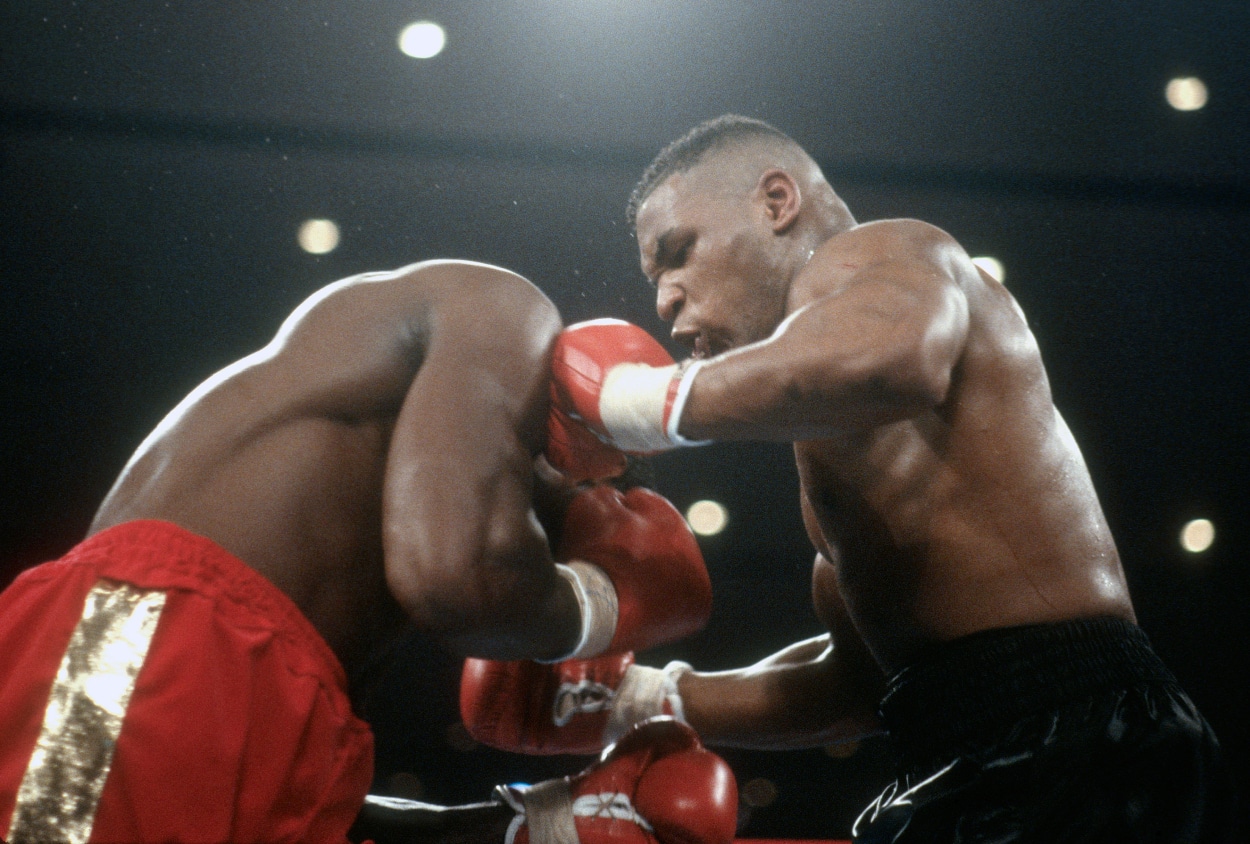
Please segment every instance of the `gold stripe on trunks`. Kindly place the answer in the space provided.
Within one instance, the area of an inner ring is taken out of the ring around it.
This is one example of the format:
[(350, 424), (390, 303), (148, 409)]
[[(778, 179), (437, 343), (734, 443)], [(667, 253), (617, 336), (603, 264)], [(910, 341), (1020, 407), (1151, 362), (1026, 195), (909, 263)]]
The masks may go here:
[(165, 593), (102, 580), (88, 593), (82, 615), (72, 635), (52, 687), (40, 735), (23, 778), (6, 840), (12, 844), (23, 842), (86, 842), (89, 838), (126, 709), (165, 602)]

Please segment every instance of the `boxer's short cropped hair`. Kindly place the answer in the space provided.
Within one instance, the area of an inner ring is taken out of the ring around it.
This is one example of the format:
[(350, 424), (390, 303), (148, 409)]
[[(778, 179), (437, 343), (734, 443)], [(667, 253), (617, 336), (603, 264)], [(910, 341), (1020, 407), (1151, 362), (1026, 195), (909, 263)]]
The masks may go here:
[(722, 148), (736, 141), (759, 139), (787, 142), (797, 147), (796, 143), (785, 133), (764, 121), (739, 115), (726, 114), (701, 123), (662, 149), (646, 169), (632, 192), (627, 205), (626, 214), (631, 229), (635, 228), (638, 209), (658, 185), (671, 175), (689, 170), (702, 160), (710, 151)]

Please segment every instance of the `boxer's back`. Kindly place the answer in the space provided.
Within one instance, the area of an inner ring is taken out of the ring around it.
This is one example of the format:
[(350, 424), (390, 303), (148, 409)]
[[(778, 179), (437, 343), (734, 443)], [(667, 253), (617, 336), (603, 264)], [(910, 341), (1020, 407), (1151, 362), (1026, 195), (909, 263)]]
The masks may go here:
[(178, 405), (140, 446), (97, 513), (91, 532), (133, 519), (166, 519), (215, 541), (271, 580), (294, 600), (349, 668), (377, 639), (402, 622), (402, 612), (387, 590), (382, 547), (382, 503), (385, 472), (396, 418), (423, 362), (431, 319), (445, 288), (456, 283), (457, 267), (440, 264), (402, 273), (366, 275), (332, 285), (312, 297), (289, 318), (272, 344), (212, 376)]

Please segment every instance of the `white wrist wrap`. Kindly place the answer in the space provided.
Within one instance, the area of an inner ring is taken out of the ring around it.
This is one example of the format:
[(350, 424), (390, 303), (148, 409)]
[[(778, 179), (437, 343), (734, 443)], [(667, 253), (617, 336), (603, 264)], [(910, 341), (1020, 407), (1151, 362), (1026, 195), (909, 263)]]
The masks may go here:
[(665, 714), (666, 702), (675, 719), (685, 723), (683, 708), (677, 685), (680, 675), (692, 669), (690, 664), (674, 661), (661, 669), (633, 664), (628, 668), (616, 693), (604, 732), (605, 745), (615, 743), (634, 725), (650, 718)]
[(581, 630), (577, 644), (569, 654), (550, 660), (535, 660), (544, 663), (554, 663), (569, 659), (583, 659), (595, 657), (606, 651), (614, 636), (619, 618), (619, 605), (617, 593), (611, 581), (603, 570), (593, 564), (582, 562), (556, 563), (556, 571), (572, 585), (581, 613)]
[(530, 844), (580, 844), (574, 821), (573, 803), (568, 779), (555, 779), (538, 783), (523, 789), (518, 789), (520, 806), (517, 806), (517, 795), (508, 788), (504, 793), (510, 806), (518, 812), (510, 824), (505, 839), (505, 844), (512, 844), (516, 834), (522, 824), (528, 825)]
[(682, 723), (687, 723), (684, 713), (684, 705), (678, 689), (678, 684), (682, 676), (693, 669), (689, 663), (673, 660), (664, 667), (666, 697), (674, 718)]
[(576, 817), (629, 821), (650, 833), (655, 833), (652, 825), (636, 811), (628, 794), (617, 792), (605, 792), (580, 795), (573, 800), (569, 778), (563, 778), (541, 782), (527, 787), (500, 786), (496, 788), (496, 797), (517, 812), (508, 827), (504, 844), (512, 844), (521, 826), (528, 825), (530, 844), (580, 844), (575, 822)]
[(651, 452), (670, 449), (674, 445), (667, 436), (664, 416), (672, 380), (677, 370), (677, 365), (655, 367), (644, 364), (625, 363), (614, 366), (607, 374), (603, 383), (599, 401), (600, 416), (613, 444), (624, 451)]
[[(702, 445), (706, 442), (687, 439), (678, 433), (681, 416), (695, 377), (705, 361), (700, 360), (692, 363), (682, 370), (678, 364), (661, 367), (630, 363), (619, 364), (611, 369), (604, 378), (599, 401), (600, 417), (613, 445), (627, 452), (652, 452), (668, 450), (674, 447)], [(680, 381), (674, 383), (680, 372)]]
[(696, 375), (701, 369), (706, 361), (698, 360), (689, 365), (684, 372), (676, 390), (666, 425), (666, 433), (670, 441), (676, 446), (695, 446), (708, 444), (711, 440), (691, 440), (679, 435), (678, 429), (683, 411)]

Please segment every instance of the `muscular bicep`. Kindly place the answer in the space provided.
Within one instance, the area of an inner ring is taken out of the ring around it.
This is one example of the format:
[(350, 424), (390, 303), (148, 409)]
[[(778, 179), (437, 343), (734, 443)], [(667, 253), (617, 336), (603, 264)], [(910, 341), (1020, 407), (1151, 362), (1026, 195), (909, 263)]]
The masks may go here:
[(846, 241), (836, 238), (820, 250), (794, 282), (790, 314), (769, 338), (709, 360), (690, 391), (681, 433), (696, 438), (803, 440), (861, 430), (911, 417), (944, 401), (968, 333), (968, 305), (958, 280), (967, 258), (949, 236), (924, 228), (924, 237), (885, 232)]
[(387, 465), (384, 492), (383, 524), (388, 570), (394, 579), (420, 578), (424, 589), (432, 588), (436, 579), (466, 574), (495, 547), (525, 538), (530, 505), (531, 457), (523, 419), (517, 419), (489, 395), (502, 388), (490, 374), (432, 354), (423, 365), (396, 420)]
[[(540, 617), (559, 586), (545, 538), (533, 511), (533, 456), (540, 446), (546, 411), (549, 349), (560, 323), (545, 297), (489, 279), (476, 298), (462, 287), (454, 299), (436, 302), (429, 321), (423, 361), (405, 397), (394, 426), (383, 494), (383, 535), (388, 581), (394, 594), (418, 622), (450, 635), (486, 640), (528, 635), (535, 627), (521, 616), (527, 603)], [(498, 652), (526, 649), (516, 641), (500, 644)]]

